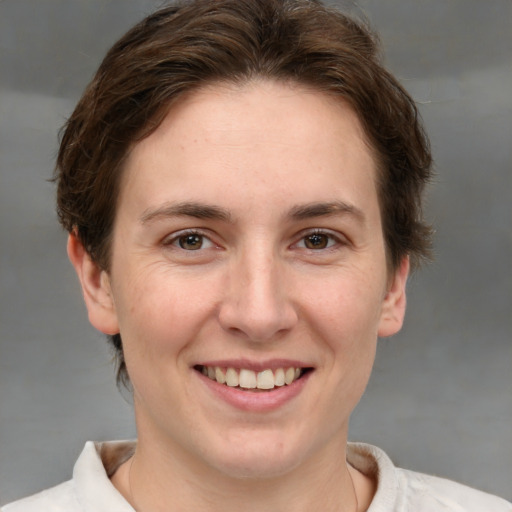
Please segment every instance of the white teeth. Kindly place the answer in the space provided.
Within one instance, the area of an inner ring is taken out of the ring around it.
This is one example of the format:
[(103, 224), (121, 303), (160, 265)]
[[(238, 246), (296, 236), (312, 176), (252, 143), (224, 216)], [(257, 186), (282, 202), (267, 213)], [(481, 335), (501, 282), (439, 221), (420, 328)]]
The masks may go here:
[[(213, 379), (211, 380), (216, 380), (218, 383), (223, 384), (226, 382), (226, 377), (224, 373), (221, 368), (217, 367), (216, 366), (214, 372), (214, 377), (209, 377)], [(209, 373), (210, 375), (210, 370)]]
[(238, 374), (236, 370), (232, 368), (228, 368), (226, 372), (226, 378), (225, 382), (228, 386), (233, 387), (237, 387), (239, 384), (239, 378)]
[(279, 368), (275, 370), (267, 369), (257, 373), (248, 369), (236, 369), (231, 367), (226, 369), (221, 367), (203, 366), (200, 369), (201, 373), (211, 379), (221, 384), (225, 384), (230, 387), (239, 387), (245, 389), (253, 389), (270, 390), (276, 387), (281, 387), (285, 385), (290, 385), (302, 375), (302, 369), (298, 368), (290, 367), (285, 370), (284, 368)]
[(284, 369), (280, 368), (276, 370), (274, 377), (274, 382), (275, 386), (279, 386), (280, 387), (284, 385), (285, 385), (285, 374)]
[(257, 376), (257, 385), (258, 389), (273, 389), (275, 384), (275, 379), (272, 370), (268, 369), (258, 373)]
[(239, 383), (240, 387), (248, 389), (253, 389), (257, 387), (257, 380), (255, 372), (245, 369), (241, 369), (239, 376)]
[(295, 378), (295, 368), (294, 368), (291, 367), (287, 369), (285, 373), (285, 384), (290, 385), (293, 381)]

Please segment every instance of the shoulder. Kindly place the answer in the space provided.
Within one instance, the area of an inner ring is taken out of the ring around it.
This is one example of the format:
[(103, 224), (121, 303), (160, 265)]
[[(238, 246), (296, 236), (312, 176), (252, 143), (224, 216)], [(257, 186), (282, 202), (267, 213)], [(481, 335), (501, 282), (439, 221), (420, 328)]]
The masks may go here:
[(112, 484), (109, 478), (120, 464), (134, 452), (134, 442), (121, 442), (97, 443), (87, 442), (73, 469), (73, 479), (24, 499), (12, 503), (1, 508), (0, 512), (127, 512), (133, 512), (132, 508)]
[(72, 480), (68, 481), (57, 486), (43, 491), (31, 496), (12, 503), (1, 508), (1, 512), (83, 512), (83, 509), (77, 499)]
[(403, 510), (429, 511), (464, 512), (512, 512), (512, 504), (500, 498), (453, 481), (446, 479), (396, 468), (396, 473), (399, 486), (402, 491), (400, 497), (404, 504)]
[(449, 480), (402, 469), (395, 466), (385, 452), (378, 448), (367, 444), (359, 443), (350, 443), (348, 447), (348, 460), (354, 467), (377, 481), (377, 490), (368, 512), (512, 512), (512, 504), (500, 498)]

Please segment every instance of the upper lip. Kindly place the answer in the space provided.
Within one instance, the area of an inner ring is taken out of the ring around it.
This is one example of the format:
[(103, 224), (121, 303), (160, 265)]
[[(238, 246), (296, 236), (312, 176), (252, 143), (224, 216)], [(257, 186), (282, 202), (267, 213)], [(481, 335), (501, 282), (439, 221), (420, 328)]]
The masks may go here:
[(197, 362), (192, 366), (204, 366), (225, 368), (244, 369), (260, 372), (268, 369), (272, 370), (276, 370), (280, 368), (288, 368), (292, 367), (297, 368), (312, 368), (312, 365), (299, 360), (282, 358), (276, 359), (271, 359), (260, 361), (256, 361), (243, 358), (238, 359), (224, 359), (206, 360)]

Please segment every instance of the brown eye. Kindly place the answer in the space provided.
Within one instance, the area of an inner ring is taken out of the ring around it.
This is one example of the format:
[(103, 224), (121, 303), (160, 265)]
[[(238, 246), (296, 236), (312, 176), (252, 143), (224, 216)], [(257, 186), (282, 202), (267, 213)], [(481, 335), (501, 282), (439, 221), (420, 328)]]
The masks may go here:
[(185, 250), (198, 250), (202, 248), (203, 244), (203, 236), (196, 234), (188, 234), (178, 238), (178, 243), (179, 247)]
[(325, 234), (316, 233), (306, 236), (304, 239), (305, 247), (309, 249), (322, 249), (326, 248), (329, 244), (330, 240), (329, 236)]

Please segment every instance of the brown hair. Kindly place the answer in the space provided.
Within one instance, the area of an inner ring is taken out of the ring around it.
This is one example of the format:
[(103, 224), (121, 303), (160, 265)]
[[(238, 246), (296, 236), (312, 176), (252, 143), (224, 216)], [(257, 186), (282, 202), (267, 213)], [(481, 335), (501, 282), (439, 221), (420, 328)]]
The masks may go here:
[[(429, 254), (431, 231), (422, 218), (422, 192), (431, 175), (431, 157), (428, 143), (414, 102), (393, 76), (381, 65), (377, 38), (365, 24), (312, 0), (193, 0), (175, 4), (150, 15), (121, 38), (109, 51), (65, 126), (57, 161), (58, 212), (61, 223), (69, 231), (74, 230), (90, 255), (101, 267), (108, 270), (110, 242), (123, 163), (131, 145), (147, 136), (159, 126), (171, 104), (184, 93), (216, 81), (242, 83), (259, 78), (303, 84), (341, 98), (350, 104), (361, 121), (378, 166), (378, 188), (384, 235), (390, 268), (396, 269), (405, 255), (410, 257), (413, 268)], [(128, 382), (119, 334), (111, 337), (118, 359), (118, 381)]]

